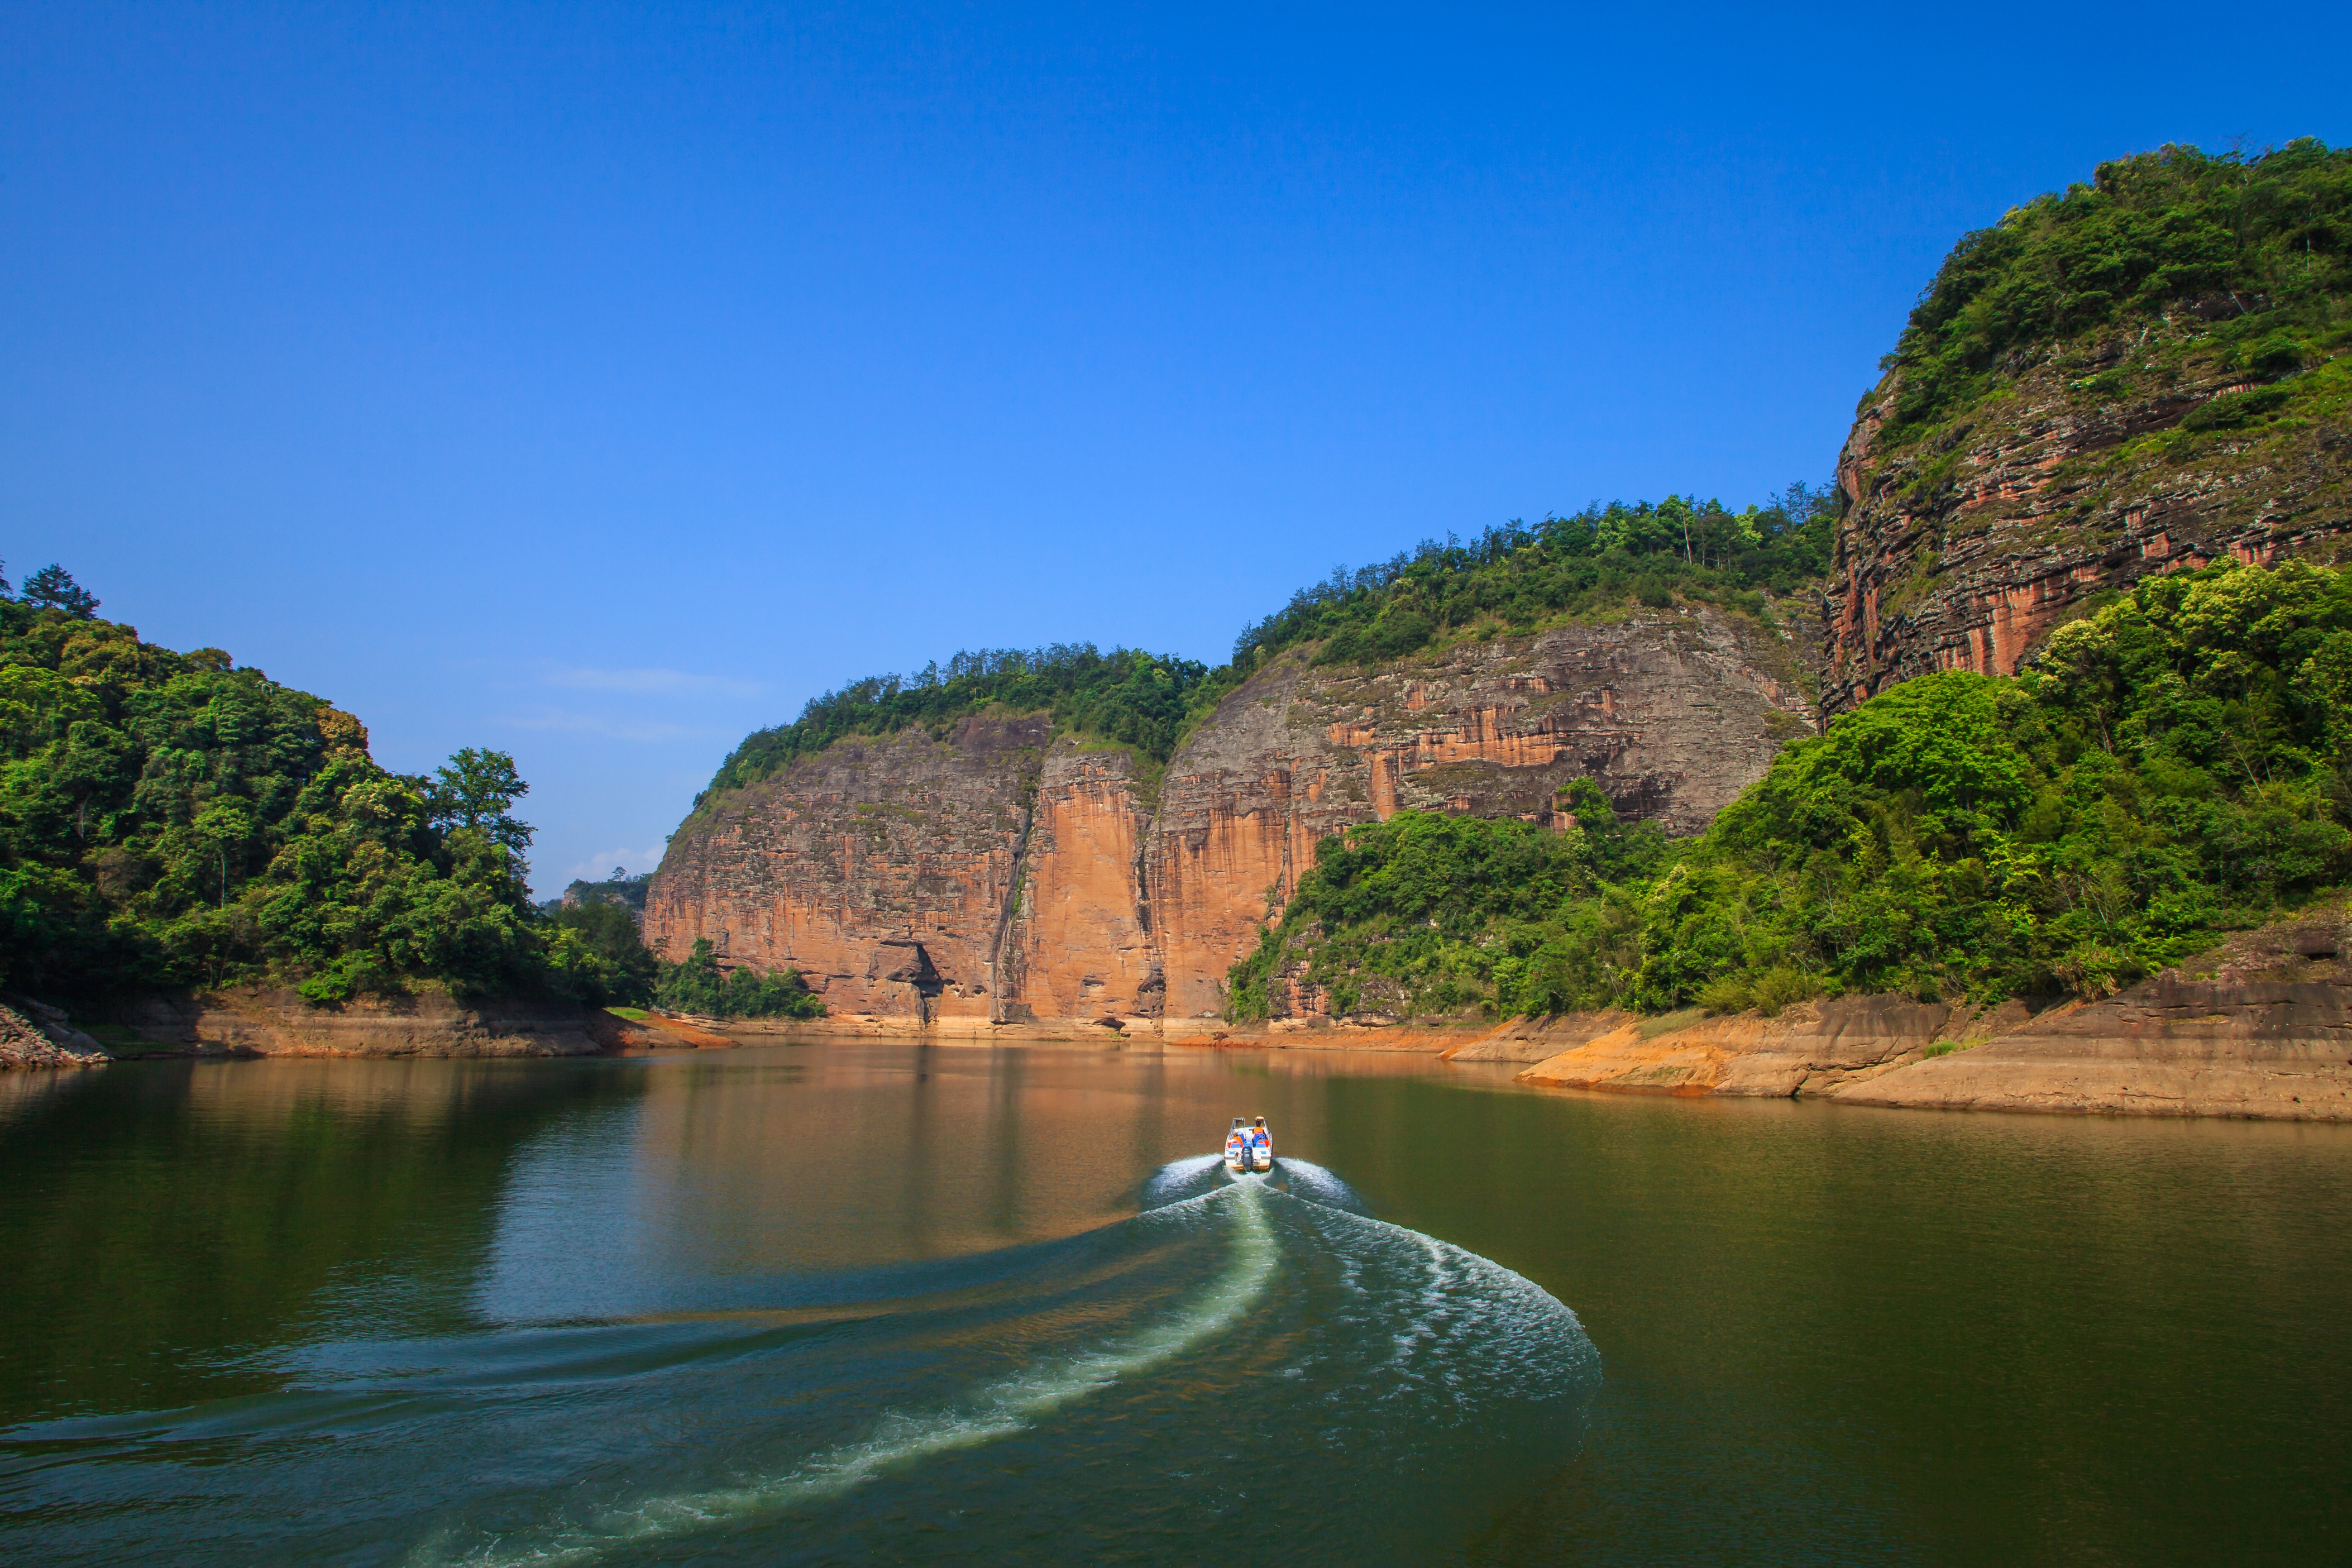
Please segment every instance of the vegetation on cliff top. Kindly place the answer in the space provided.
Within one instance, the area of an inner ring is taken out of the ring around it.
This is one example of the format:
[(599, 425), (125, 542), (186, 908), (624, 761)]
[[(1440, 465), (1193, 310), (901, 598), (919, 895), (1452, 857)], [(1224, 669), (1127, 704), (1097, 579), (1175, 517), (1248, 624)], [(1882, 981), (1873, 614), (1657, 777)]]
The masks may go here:
[(1364, 664), (1407, 656), (1445, 637), (1483, 624), (1526, 630), (1554, 618), (1633, 601), (1662, 608), (1679, 595), (1762, 614), (1765, 594), (1790, 594), (1825, 571), (1833, 540), (1835, 492), (1797, 483), (1770, 504), (1733, 512), (1717, 500), (1670, 496), (1661, 502), (1592, 504), (1575, 515), (1489, 529), (1475, 541), (1431, 541), (1370, 567), (1337, 569), (1326, 581), (1297, 591), (1282, 609), (1247, 628), (1236, 639), (1232, 668), (1247, 673), (1284, 648), (1320, 639), (1318, 664)]
[(1230, 977), (1236, 1016), (1264, 1014), (1271, 982), (1293, 965), (1330, 992), (1333, 1008), (1544, 1013), (1614, 1005), (1657, 1012), (1694, 1003), (1732, 1011), (1827, 993), (1896, 991), (1985, 1002), (2011, 994), (2105, 994), (2343, 880), (2352, 859), (2352, 573), (2291, 563), (2276, 570), (2232, 565), (2143, 581), (2133, 593), (2055, 632), (2036, 664), (2013, 680), (1951, 671), (1908, 681), (1790, 747), (1701, 837), (1672, 848), (1618, 826), (1588, 793), (1571, 803), (1579, 827), (1555, 836), (1525, 824), (1402, 815), (1326, 842), (1279, 922)]
[(1192, 696), (1210, 674), (1201, 662), (1118, 647), (1105, 654), (1090, 644), (1058, 644), (1034, 649), (988, 649), (956, 654), (944, 669), (933, 662), (913, 676), (872, 676), (808, 701), (796, 721), (751, 733), (730, 753), (696, 803), (698, 809), (715, 792), (746, 787), (849, 736), (890, 734), (919, 725), (940, 740), (958, 721), (998, 707), (1009, 713), (1051, 712), (1056, 728), (1131, 745), (1149, 759), (1164, 762), (1171, 751)]
[(744, 965), (727, 972), (719, 968), (710, 939), (698, 938), (688, 959), (664, 967), (655, 995), (660, 1005), (677, 1011), (719, 1017), (782, 1017), (810, 1019), (825, 1016), (825, 1006), (807, 988), (798, 969), (789, 969), (764, 975)]
[[(2099, 165), (2092, 183), (2039, 197), (1958, 241), (1922, 298), (1885, 365), (1903, 374), (1891, 443), (1907, 441), (1979, 399), (2053, 344), (2091, 334), (2138, 331), (2141, 350), (2150, 331), (2172, 324), (2165, 346), (2174, 359), (2191, 346), (2271, 384), (2319, 366), (2352, 342), (2352, 153), (2306, 138), (2251, 156), (2174, 146)], [(2234, 403), (2207, 418), (2246, 418), (2249, 407)], [(2280, 390), (2257, 413), (2284, 405), (2290, 390)]]
[(652, 877), (651, 871), (631, 876), (625, 868), (616, 867), (608, 878), (595, 881), (575, 878), (557, 898), (542, 901), (539, 908), (552, 916), (558, 910), (588, 902), (614, 903), (642, 915)]
[(1051, 713), (1055, 730), (1130, 746), (1147, 764), (1164, 764), (1188, 731), (1279, 652), (1318, 641), (1318, 664), (1351, 664), (1402, 658), (1477, 626), (1520, 629), (1631, 602), (1663, 607), (1681, 596), (1765, 615), (1765, 594), (1789, 594), (1824, 571), (1833, 531), (1834, 492), (1794, 483), (1771, 504), (1734, 512), (1717, 501), (1670, 496), (1663, 502), (1595, 504), (1570, 517), (1490, 529), (1475, 540), (1428, 541), (1381, 563), (1336, 571), (1239, 635), (1232, 662), (1213, 669), (1196, 660), (1083, 644), (964, 652), (910, 676), (872, 676), (810, 700), (795, 721), (754, 732), (734, 749), (696, 803), (698, 810), (719, 792), (744, 788), (849, 736), (890, 734), (916, 725), (940, 740), (958, 721), (990, 710)]
[(530, 904), (524, 879), (531, 831), (511, 810), (528, 788), (506, 753), (467, 748), (429, 777), (394, 774), (373, 761), (362, 722), (315, 696), (280, 685), (215, 648), (181, 654), (142, 641), (132, 627), (98, 619), (99, 600), (52, 566), (12, 597), (0, 579), (0, 985), (84, 994), (250, 983), (295, 984), (315, 1005), (435, 982), (461, 992), (544, 993), (597, 1004), (649, 995), (667, 977), (641, 945), (627, 910), (600, 902), (549, 920)]

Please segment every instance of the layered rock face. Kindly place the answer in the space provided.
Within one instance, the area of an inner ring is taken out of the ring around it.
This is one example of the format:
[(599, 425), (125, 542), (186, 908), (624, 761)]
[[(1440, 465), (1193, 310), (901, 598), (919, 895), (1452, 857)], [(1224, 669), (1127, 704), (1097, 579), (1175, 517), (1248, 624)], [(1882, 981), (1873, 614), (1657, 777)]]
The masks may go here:
[(1215, 1015), (1226, 975), (1332, 832), (1412, 807), (1555, 824), (1556, 792), (1575, 776), (1594, 776), (1624, 814), (1691, 833), (1763, 772), (1784, 739), (1809, 731), (1811, 710), (1794, 640), (1744, 617), (1693, 607), (1631, 612), (1619, 621), (1481, 640), (1373, 671), (1312, 667), (1303, 650), (1286, 654), (1240, 689), (1177, 752), (1152, 802), (1129, 755), (1052, 738), (1045, 717), (965, 721), (942, 741), (912, 731), (887, 739), (846, 741), (753, 787), (724, 796), (676, 836), (647, 900), (646, 941), (673, 960), (707, 936), (724, 963), (799, 969), (835, 1014), (934, 1024), (1147, 1022)]
[(1150, 823), (1129, 754), (1122, 751), (1089, 752), (1066, 740), (1048, 752), (1035, 794), (1016, 908), (1013, 913), (1002, 967), (1003, 996), (993, 1016), (1004, 1023), (1046, 1018), (1087, 1023), (1162, 1016), (1165, 986), (1139, 872)]
[(1903, 679), (1946, 668), (2012, 675), (2045, 633), (2086, 599), (2148, 574), (2230, 559), (2267, 563), (2294, 553), (2335, 562), (2352, 542), (2352, 432), (2321, 422), (2218, 433), (2199, 442), (2147, 442), (2216, 397), (2255, 390), (2240, 372), (2218, 370), (2186, 375), (2140, 395), (2113, 395), (2103, 388), (2131, 376), (2135, 341), (2121, 335), (2080, 361), (2047, 362), (2019, 373), (2008, 389), (1944, 426), (1890, 448), (1885, 439), (1900, 390), (1898, 370), (1866, 400), (1839, 461), (1838, 481), (1849, 504), (1826, 596), (1822, 710), (1834, 716)]
[(698, 939), (709, 939), (722, 967), (796, 968), (835, 1013), (902, 1015), (921, 1022), (991, 1018), (999, 1007), (995, 973), (1052, 723), (1042, 715), (1011, 720), (968, 718), (938, 741), (913, 728), (892, 737), (848, 739), (752, 787), (723, 795), (674, 837), (648, 895), (644, 927), (647, 946), (675, 961), (687, 957)]

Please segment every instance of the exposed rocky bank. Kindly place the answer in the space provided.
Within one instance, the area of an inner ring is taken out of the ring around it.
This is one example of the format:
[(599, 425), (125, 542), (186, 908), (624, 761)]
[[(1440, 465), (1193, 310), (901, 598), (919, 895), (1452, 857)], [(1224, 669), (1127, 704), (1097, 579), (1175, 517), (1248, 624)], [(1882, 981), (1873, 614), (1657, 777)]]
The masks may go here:
[(2230, 1116), (2334, 1121), (2352, 1120), (2352, 965), (2338, 956), (2346, 928), (2341, 910), (2256, 931), (2109, 999), (2032, 1012), (2015, 1001), (1983, 1012), (1898, 997), (1869, 996), (1802, 1004), (1776, 1017), (1597, 1015), (1512, 1023), (1456, 1053), (1456, 1058), (1532, 1062), (1517, 1078), (1536, 1085), (1626, 1092), (1821, 1097), (1849, 1104), (1916, 1108)]
[(73, 1026), (68, 1015), (60, 1010), (25, 999), (15, 1005), (0, 1005), (0, 1071), (100, 1066), (110, 1059), (99, 1041)]
[[(0, 1067), (95, 1066), (109, 1060), (181, 1057), (569, 1057), (600, 1055), (650, 1042), (655, 1035), (603, 1011), (550, 1000), (501, 998), (460, 999), (437, 989), (394, 998), (371, 997), (328, 1008), (313, 1007), (293, 991), (236, 990), (126, 999), (72, 1024), (56, 1008), (30, 1003), (22, 1012), (0, 1007)], [(47, 1051), (22, 1038), (31, 1033)]]

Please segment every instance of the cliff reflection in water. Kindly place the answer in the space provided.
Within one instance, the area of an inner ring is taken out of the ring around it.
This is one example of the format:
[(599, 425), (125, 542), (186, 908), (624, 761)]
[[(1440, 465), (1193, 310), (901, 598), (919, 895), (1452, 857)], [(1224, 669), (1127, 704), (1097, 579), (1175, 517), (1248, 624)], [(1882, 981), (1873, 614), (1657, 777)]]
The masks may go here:
[[(520, 1164), (504, 1205), (481, 1310), (494, 1319), (533, 1319), (658, 1310), (688, 1297), (704, 1304), (756, 1299), (778, 1277), (940, 1259), (1073, 1235), (1134, 1213), (1139, 1176), (1169, 1160), (1218, 1148), (1230, 1115), (1266, 1110), (1267, 1090), (1290, 1087), (1255, 1061), (1136, 1053), (1108, 1061), (1097, 1052), (1072, 1049), (993, 1051), (964, 1046), (866, 1048), (839, 1046), (756, 1050), (649, 1064), (625, 1141), (609, 1140), (583, 1124), (541, 1141)], [(1284, 1147), (1309, 1147), (1322, 1131), (1318, 1106), (1284, 1092), (1272, 1113)], [(612, 1194), (612, 1204), (585, 1210), (566, 1196), (585, 1184)], [(719, 1280), (738, 1281), (740, 1291), (710, 1294)]]

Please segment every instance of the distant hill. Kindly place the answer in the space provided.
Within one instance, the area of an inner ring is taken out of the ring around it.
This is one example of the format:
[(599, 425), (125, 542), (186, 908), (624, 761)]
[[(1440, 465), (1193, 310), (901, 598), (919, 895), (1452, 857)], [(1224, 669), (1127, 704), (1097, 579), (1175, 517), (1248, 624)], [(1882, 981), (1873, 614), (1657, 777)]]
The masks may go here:
[(541, 909), (551, 915), (559, 909), (574, 908), (595, 902), (616, 904), (629, 909), (635, 917), (642, 919), (651, 871), (630, 877), (624, 868), (616, 868), (608, 878), (596, 881), (574, 879), (558, 898), (543, 902)]

